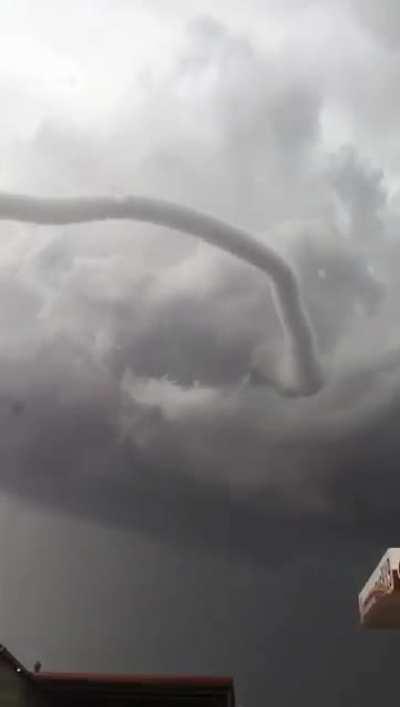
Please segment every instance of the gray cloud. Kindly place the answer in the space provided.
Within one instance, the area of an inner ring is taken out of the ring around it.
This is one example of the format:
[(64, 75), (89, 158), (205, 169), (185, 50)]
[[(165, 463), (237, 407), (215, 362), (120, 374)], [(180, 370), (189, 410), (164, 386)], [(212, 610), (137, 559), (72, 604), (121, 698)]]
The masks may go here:
[(351, 145), (341, 149), (338, 155), (333, 157), (329, 170), (329, 175), (338, 197), (348, 215), (350, 229), (352, 237), (367, 241), (382, 237), (383, 233), (383, 227), (381, 215), (386, 201), (386, 194), (383, 180), (384, 176), (382, 170), (365, 165), (361, 162)]
[(1, 351), (0, 357), (1, 491), (0, 614), (4, 641), (30, 664), (39, 656), (47, 668), (70, 669), (234, 673), (240, 703), (251, 705), (267, 698), (282, 704), (323, 699), (328, 704), (375, 704), (384, 683), (395, 694), (395, 637), (358, 633), (355, 594), (385, 547), (395, 543), (398, 511), (398, 327), (399, 263), (395, 101), (391, 88), (397, 69), (396, 53), (378, 44), (340, 3), (325, 16), (315, 3), (221, 4), (199, 19), (188, 3), (151, 4), (151, 11), (133, 11), (131, 4), (104, 2), (95, 16), (88, 5), (72, 7), (61, 31), (58, 11), (36, 11), (26, 25), (10, 6), (3, 19), (17, 46), (30, 45), (30, 62), (13, 54), (13, 71), (2, 61), (0, 86), (8, 86), (8, 113), (2, 117), (1, 191), (67, 197), (133, 193), (185, 204), (254, 233), (260, 244), (277, 252), (295, 271), (327, 374), (324, 389), (308, 399), (284, 399), (269, 387), (247, 385), (244, 380), (253, 352), (258, 349), (273, 363), (282, 356), (282, 331), (265, 274), (203, 243), (144, 223), (115, 222), (49, 226), (2, 222), (0, 231)]
[(360, 0), (353, 0), (352, 5), (357, 17), (376, 39), (391, 49), (397, 50), (400, 25), (400, 16), (398, 4), (392, 0), (387, 0), (379, 7), (371, 1), (363, 2)]
[(282, 320), (288, 351), (283, 353), (284, 360), (281, 368), (267, 376), (277, 388), (292, 395), (311, 394), (318, 391), (323, 380), (315, 349), (313, 332), (303, 305), (295, 274), (290, 267), (279, 255), (244, 231), (211, 217), (177, 205), (152, 199), (131, 196), (114, 198), (100, 197), (89, 199), (40, 199), (33, 197), (8, 194), (1, 194), (0, 199), (0, 218), (38, 224), (53, 225), (69, 224), (114, 219), (130, 219), (162, 225), (197, 236), (267, 273), (271, 278), (275, 288), (278, 310)]

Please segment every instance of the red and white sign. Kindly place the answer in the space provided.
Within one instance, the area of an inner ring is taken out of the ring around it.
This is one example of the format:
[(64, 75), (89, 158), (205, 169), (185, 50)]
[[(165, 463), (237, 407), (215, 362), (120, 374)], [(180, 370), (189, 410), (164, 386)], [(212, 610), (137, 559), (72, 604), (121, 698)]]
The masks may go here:
[(380, 628), (385, 629), (400, 628), (400, 548), (389, 548), (359, 594), (359, 607), (361, 624), (369, 628)]

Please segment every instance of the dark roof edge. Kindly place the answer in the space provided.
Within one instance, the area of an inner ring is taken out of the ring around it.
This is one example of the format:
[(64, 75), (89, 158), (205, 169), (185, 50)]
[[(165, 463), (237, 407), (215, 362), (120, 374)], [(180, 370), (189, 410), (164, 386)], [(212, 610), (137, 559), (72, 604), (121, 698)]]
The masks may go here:
[(32, 674), (25, 667), (3, 644), (0, 644), (0, 659), (4, 660), (17, 672), (26, 677), (32, 678)]
[(223, 688), (233, 689), (234, 682), (232, 677), (224, 676), (171, 675), (154, 675), (148, 674), (144, 675), (130, 674), (85, 673), (41, 672), (33, 676), (37, 681), (56, 682), (88, 682), (111, 683), (129, 683), (133, 685), (141, 685), (145, 686), (158, 685), (163, 685), (191, 686)]
[(37, 683), (48, 684), (56, 684), (61, 682), (78, 683), (87, 682), (105, 684), (140, 686), (147, 687), (156, 686), (163, 687), (174, 686), (182, 688), (189, 687), (225, 689), (231, 693), (234, 705), (234, 681), (232, 677), (226, 676), (182, 675), (153, 675), (149, 674), (143, 675), (128, 674), (84, 673), (74, 673), (46, 672), (34, 673), (26, 669), (24, 665), (2, 644), (0, 644), (0, 659), (4, 660), (18, 673), (23, 677)]

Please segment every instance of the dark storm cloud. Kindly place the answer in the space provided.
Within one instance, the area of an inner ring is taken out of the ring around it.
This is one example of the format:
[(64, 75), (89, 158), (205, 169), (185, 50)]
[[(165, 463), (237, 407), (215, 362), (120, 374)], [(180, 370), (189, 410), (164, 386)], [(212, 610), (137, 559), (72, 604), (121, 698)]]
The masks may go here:
[[(264, 424), (259, 424), (264, 400), (239, 407), (236, 395), (229, 395), (225, 405), (209, 407), (206, 395), (202, 411), (186, 402), (166, 400), (163, 406), (150, 403), (149, 381), (133, 403), (128, 398), (124, 407), (124, 437), (118, 436), (119, 400), (101, 368), (95, 376), (93, 364), (81, 360), (71, 369), (72, 350), (41, 352), (45, 365), (36, 360), (29, 376), (25, 367), (13, 376), (9, 365), (9, 389), (16, 397), (2, 395), (2, 425), (3, 490), (62, 511), (159, 538), (165, 543), (215, 553), (252, 564), (272, 567), (289, 561), (298, 548), (299, 537), (311, 550), (319, 546), (321, 531), (327, 544), (336, 542), (339, 533), (343, 542), (369, 537), (376, 543), (395, 530), (397, 507), (397, 486), (396, 467), (398, 394), (390, 392), (390, 385), (379, 403), (374, 385), (377, 376), (367, 373), (357, 391), (354, 374), (344, 386), (349, 397), (346, 407), (343, 393), (340, 397), (341, 407), (326, 404), (308, 412), (307, 420), (277, 406)], [(354, 414), (354, 398), (360, 397), (358, 408)], [(29, 397), (24, 393), (29, 380)]]
[[(271, 391), (232, 387), (245, 375), (254, 349), (273, 363), (283, 354), (278, 323), (269, 292), (256, 273), (192, 246), (188, 250), (178, 238), (136, 229), (131, 239), (126, 226), (79, 226), (76, 233), (60, 228), (52, 236), (40, 229), (24, 235), (39, 244), (25, 258), (20, 287), (32, 287), (42, 305), (34, 315), (39, 339), (25, 358), (7, 366), (25, 374), (8, 375), (5, 396), (14, 395), (15, 403), (7, 419), (17, 443), (6, 451), (14, 471), (3, 470), (6, 485), (24, 490), (17, 478), (29, 460), (32, 478), (55, 473), (79, 479), (80, 469), (96, 468), (105, 485), (107, 470), (156, 468), (181, 469), (184, 478), (221, 479), (241, 487), (274, 489), (272, 506), (298, 503), (305, 512), (329, 512), (335, 471), (330, 463), (331, 449), (368, 429), (390, 402), (389, 386), (379, 364), (387, 346), (375, 347), (370, 378), (346, 378), (348, 362), (357, 356), (357, 334), (367, 323), (373, 333), (379, 324), (395, 342), (395, 323), (383, 308), (385, 288), (367, 268), (369, 253), (357, 252), (362, 226), (370, 228), (370, 239), (379, 236), (379, 211), (386, 208), (380, 171), (365, 168), (350, 150), (312, 177), (318, 194), (327, 195), (332, 184), (347, 212), (351, 227), (346, 240), (340, 230), (326, 228), (322, 218), (311, 233), (291, 226), (287, 251), (296, 268), (329, 373), (327, 392), (308, 404), (283, 405)], [(244, 222), (260, 224), (270, 201), (269, 179), (276, 170), (271, 190), (283, 199), (277, 210), (285, 221), (300, 197), (308, 204), (298, 217), (306, 217), (309, 208), (310, 152), (319, 139), (320, 88), (277, 70), (277, 62), (259, 55), (250, 42), (227, 31), (222, 25), (203, 17), (188, 26), (189, 43), (170, 76), (168, 103), (164, 93), (164, 128), (150, 110), (163, 95), (158, 86), (136, 121), (139, 138), (124, 118), (114, 130), (111, 149), (102, 138), (46, 121), (31, 145), (20, 148), (27, 161), (40, 167), (39, 192), (46, 192), (53, 181), (63, 194), (85, 184), (84, 192), (104, 188), (117, 190), (146, 165), (144, 184), (157, 175), (161, 196), (180, 191), (186, 196), (193, 193), (193, 203), (229, 204), (227, 217), (240, 214)], [(203, 155), (209, 151), (208, 184), (218, 179), (218, 190), (200, 181), (194, 119), (197, 109), (204, 110)], [(152, 132), (157, 140), (129, 162), (149, 117), (162, 133)], [(39, 389), (35, 381), (37, 359), (42, 362), (58, 395), (42, 379)], [(287, 191), (293, 181), (284, 164), (297, 164), (298, 194)], [(58, 405), (67, 390), (74, 403)], [(131, 444), (134, 451), (129, 463), (123, 450)], [(107, 521), (106, 500), (97, 516)], [(127, 435), (121, 449), (119, 438), (121, 425)], [(93, 428), (85, 445), (79, 434)], [(36, 398), (40, 387), (51, 392)], [(10, 380), (16, 381), (15, 393), (10, 392)], [(356, 392), (348, 401), (353, 379)], [(18, 209), (4, 215), (20, 217)], [(176, 183), (169, 186), (171, 169)], [(23, 405), (20, 416), (11, 412)], [(124, 205), (118, 198), (108, 204)], [(375, 314), (371, 324), (365, 314)], [(251, 215), (255, 203), (260, 209)]]
[(256, 240), (243, 230), (196, 211), (175, 204), (152, 199), (131, 196), (118, 198), (100, 197), (89, 199), (48, 199), (9, 194), (0, 194), (0, 218), (38, 224), (57, 225), (116, 219), (136, 220), (165, 226), (194, 235), (256, 267), (267, 274), (272, 280), (279, 313), (284, 331), (284, 336), (288, 351), (283, 353), (283, 362), (271, 373), (266, 369), (269, 381), (285, 394), (294, 395), (313, 394), (322, 386), (322, 374), (315, 349), (314, 336), (308, 317), (303, 305), (296, 277), (289, 264), (269, 247)]
[[(266, 386), (251, 386), (244, 380), (255, 349), (273, 363), (282, 357), (282, 330), (265, 275), (198, 240), (143, 224), (118, 222), (47, 226), (2, 222), (0, 243), (2, 347), (0, 365), (2, 532), (2, 625), (16, 653), (43, 657), (48, 667), (162, 671), (233, 672), (244, 707), (272, 698), (278, 704), (324, 699), (325, 704), (375, 704), (383, 682), (390, 684), (395, 651), (390, 639), (356, 634), (356, 593), (384, 547), (396, 542), (399, 486), (397, 473), (399, 393), (398, 262), (396, 235), (400, 221), (393, 194), (396, 174), (381, 168), (378, 133), (377, 152), (353, 130), (353, 148), (340, 151), (340, 128), (326, 148), (320, 114), (339, 104), (344, 113), (360, 99), (355, 123), (373, 125), (361, 71), (377, 54), (364, 43), (349, 46), (362, 30), (334, 13), (328, 21), (339, 43), (317, 43), (318, 32), (297, 3), (295, 38), (268, 43), (264, 4), (258, 6), (267, 47), (217, 18), (198, 18), (173, 33), (173, 56), (148, 25), (144, 50), (158, 58), (135, 82), (136, 60), (132, 10), (103, 3), (101, 17), (73, 6), (61, 38), (51, 10), (45, 22), (32, 16), (33, 27), (41, 23), (40, 41), (68, 48), (77, 60), (57, 72), (50, 100), (47, 87), (32, 113), (36, 120), (24, 131), (25, 102), (12, 115), (20, 133), (5, 147), (1, 191), (63, 197), (131, 193), (178, 202), (243, 228), (286, 260), (295, 271), (327, 373), (324, 388), (312, 398), (287, 400)], [(276, 5), (271, 17), (273, 35), (284, 14)], [(302, 3), (313, 18), (319, 19), (315, 3)], [(337, 67), (339, 45), (344, 51), (345, 72)], [(230, 4), (229, 15), (244, 13), (245, 5)], [(94, 42), (87, 55), (89, 24)], [(76, 77), (65, 89), (64, 73)], [(174, 18), (179, 3), (167, 3)]]

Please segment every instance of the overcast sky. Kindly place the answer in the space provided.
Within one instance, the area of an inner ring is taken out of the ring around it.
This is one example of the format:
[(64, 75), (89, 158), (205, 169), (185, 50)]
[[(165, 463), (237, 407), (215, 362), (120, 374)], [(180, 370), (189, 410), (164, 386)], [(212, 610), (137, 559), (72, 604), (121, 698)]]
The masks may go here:
[(147, 224), (115, 222), (55, 227), (0, 221), (0, 493), (0, 640), (30, 667), (38, 657), (49, 670), (233, 674), (240, 705), (276, 704), (372, 705), (397, 694), (398, 640), (395, 635), (362, 633), (358, 628), (357, 592), (387, 546), (398, 545), (399, 503), (400, 326), (398, 321), (400, 233), (400, 6), (396, 0), (219, 0), (107, 0), (62, 2), (3, 0), (0, 10), (0, 190), (42, 196), (143, 195), (171, 200), (206, 212), (244, 228), (285, 257), (295, 270), (314, 331), (326, 381), (321, 393), (307, 398), (287, 399), (266, 385), (250, 385), (247, 376), (257, 351), (273, 363), (283, 354), (282, 332), (267, 278), (254, 268), (191, 237)]

